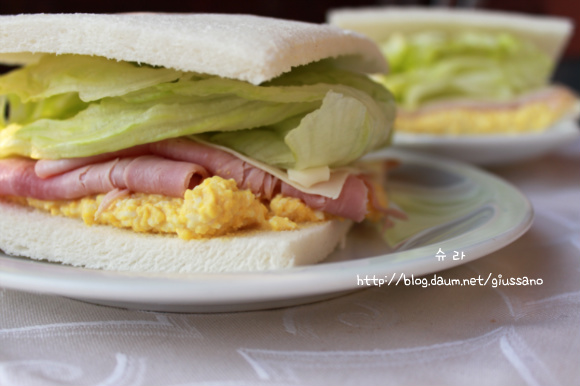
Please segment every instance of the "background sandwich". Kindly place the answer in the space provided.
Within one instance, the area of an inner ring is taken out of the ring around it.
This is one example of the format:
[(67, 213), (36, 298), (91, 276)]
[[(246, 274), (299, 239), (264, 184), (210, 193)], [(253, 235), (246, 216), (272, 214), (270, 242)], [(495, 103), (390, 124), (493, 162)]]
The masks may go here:
[(87, 267), (120, 270), (186, 272), (268, 269), (319, 262), (343, 239), (352, 221), (400, 215), (387, 208), (383, 190), (351, 164), (361, 156), (389, 143), (395, 111), (391, 94), (364, 74), (386, 71), (386, 63), (376, 45), (367, 38), (332, 27), (243, 15), (201, 15), (139, 14), (119, 15), (64, 14), (0, 16), (0, 62), (25, 66), (0, 77), (4, 121), (0, 130), (0, 248), (8, 253)]
[(578, 99), (570, 90), (562, 86), (549, 84), (551, 75), (573, 29), (571, 21), (564, 18), (531, 16), (490, 11), (440, 8), (412, 8), (383, 7), (379, 8), (345, 9), (333, 11), (327, 16), (331, 24), (363, 33), (379, 43), (391, 66), (390, 74), (376, 77), (395, 94), (399, 108), (396, 127), (401, 132), (432, 134), (479, 134), (536, 132), (545, 130), (559, 121), (576, 117), (579, 111)]

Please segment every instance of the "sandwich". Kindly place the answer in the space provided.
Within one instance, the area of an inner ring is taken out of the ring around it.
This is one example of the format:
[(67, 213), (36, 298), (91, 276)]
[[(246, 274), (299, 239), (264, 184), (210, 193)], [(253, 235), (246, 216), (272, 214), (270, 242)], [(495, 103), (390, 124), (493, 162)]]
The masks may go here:
[(381, 181), (382, 167), (366, 169), (356, 162), (368, 152), (389, 144), (395, 113), (393, 95), (365, 74), (385, 72), (388, 65), (374, 42), (361, 35), (330, 26), (243, 15), (141, 13), (137, 14), (37, 14), (0, 17), (0, 63), (16, 67), (0, 77), (0, 248), (7, 254), (95, 269), (147, 272), (215, 272), (278, 269), (319, 262), (341, 243), (352, 224), (369, 218), (386, 226), (404, 215), (389, 206)]
[(434, 135), (499, 134), (514, 134), (542, 132), (560, 122), (578, 117), (579, 108), (578, 98), (571, 90), (563, 86), (550, 84), (550, 78), (572, 32), (574, 24), (566, 18), (533, 16), (511, 13), (467, 9), (378, 7), (380, 8), (340, 9), (329, 12), (328, 19), (331, 24), (363, 33), (377, 42), (390, 65), (390, 72), (376, 76), (395, 96), (399, 109), (395, 125), (397, 132)]

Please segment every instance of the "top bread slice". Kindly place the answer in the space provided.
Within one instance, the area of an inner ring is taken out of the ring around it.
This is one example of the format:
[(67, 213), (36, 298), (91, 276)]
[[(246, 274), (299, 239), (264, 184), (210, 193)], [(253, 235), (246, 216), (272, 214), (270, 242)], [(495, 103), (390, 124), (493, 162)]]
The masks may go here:
[(37, 14), (0, 16), (0, 62), (7, 64), (23, 64), (34, 61), (38, 54), (76, 54), (102, 56), (111, 59), (136, 62), (248, 81), (253, 84), (259, 84), (272, 79), (298, 66), (328, 58), (338, 58), (343, 66), (358, 72), (377, 73), (386, 71), (387, 65), (379, 50), (371, 40), (356, 33), (344, 31), (337, 27), (248, 15), (206, 14), (173, 14), (136, 13), (132, 14)]
[(532, 42), (554, 60), (558, 60), (572, 33), (574, 27), (572, 21), (566, 18), (556, 17), (536, 16), (512, 13), (471, 9), (440, 8), (402, 7), (369, 7), (352, 9), (338, 9), (330, 11), (327, 16), (329, 23), (349, 30), (360, 32), (378, 42), (385, 41), (388, 36), (396, 32), (405, 33), (433, 30), (454, 32), (465, 30), (483, 32), (507, 32), (528, 41)]

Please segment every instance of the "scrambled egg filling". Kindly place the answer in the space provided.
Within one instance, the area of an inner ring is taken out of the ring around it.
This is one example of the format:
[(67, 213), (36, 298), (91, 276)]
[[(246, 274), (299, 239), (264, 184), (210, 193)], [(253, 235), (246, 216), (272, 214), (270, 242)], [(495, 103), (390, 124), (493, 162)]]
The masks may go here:
[(137, 232), (145, 232), (175, 234), (185, 240), (222, 236), (240, 230), (254, 229), (259, 230), (274, 230), (279, 231), (296, 229), (303, 223), (324, 221), (328, 218), (324, 213), (311, 209), (298, 199), (278, 195), (269, 202), (261, 202), (250, 190), (239, 190), (234, 180), (228, 180), (215, 176), (206, 179), (198, 186), (185, 192), (184, 198), (174, 198), (152, 194), (135, 193), (120, 197), (99, 210), (105, 194), (83, 198), (78, 200), (54, 201), (26, 198), (25, 204), (48, 212), (53, 215), (63, 215), (69, 217), (82, 219), (87, 225), (102, 224), (131, 229)]
[(414, 114), (399, 114), (395, 122), (395, 129), (402, 132), (439, 135), (444, 134), (487, 134), (537, 132), (546, 129), (559, 120), (570, 109), (574, 101), (570, 96), (560, 94), (551, 104), (541, 101), (528, 103), (513, 109), (498, 110), (488, 109), (460, 108), (436, 110), (429, 112)]

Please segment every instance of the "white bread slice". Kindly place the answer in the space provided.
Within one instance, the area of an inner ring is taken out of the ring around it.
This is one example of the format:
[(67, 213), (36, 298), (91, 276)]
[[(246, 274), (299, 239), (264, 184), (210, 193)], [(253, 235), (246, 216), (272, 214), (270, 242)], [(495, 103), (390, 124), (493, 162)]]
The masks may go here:
[(39, 14), (0, 16), (0, 62), (7, 64), (24, 64), (35, 60), (42, 53), (95, 55), (117, 60), (131, 61), (243, 80), (256, 84), (273, 79), (297, 66), (327, 58), (338, 58), (344, 66), (359, 72), (378, 73), (386, 71), (386, 63), (375, 44), (366, 37), (331, 26), (246, 15), (204, 14), (170, 14), (137, 13), (127, 14)]
[(409, 33), (428, 30), (451, 31), (465, 30), (487, 32), (507, 32), (524, 39), (532, 42), (549, 56), (555, 60), (559, 59), (573, 31), (573, 24), (570, 19), (559, 17), (536, 16), (496, 11), (486, 11), (475, 9), (409, 7), (392, 7), (374, 7), (331, 10), (327, 16), (328, 21), (333, 25), (365, 34), (377, 42), (381, 42), (394, 32)]
[(198, 273), (271, 270), (317, 263), (325, 258), (342, 242), (353, 222), (346, 220), (334, 220), (305, 227), (295, 231), (260, 231), (237, 234), (231, 237), (187, 241), (171, 236), (139, 233), (110, 226), (88, 226), (79, 220), (52, 215), (30, 208), (0, 200), (0, 249), (7, 254), (89, 268), (117, 271), (168, 273)]

